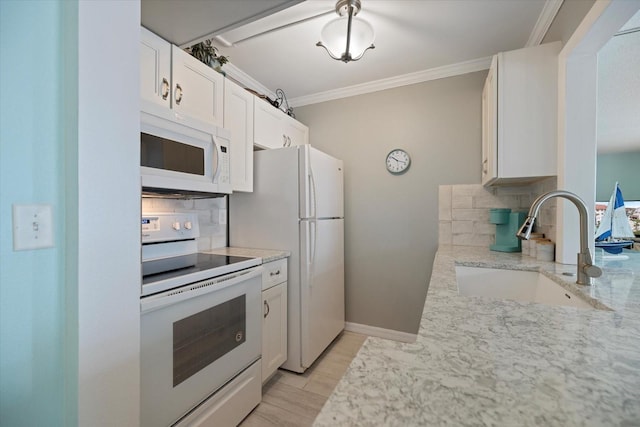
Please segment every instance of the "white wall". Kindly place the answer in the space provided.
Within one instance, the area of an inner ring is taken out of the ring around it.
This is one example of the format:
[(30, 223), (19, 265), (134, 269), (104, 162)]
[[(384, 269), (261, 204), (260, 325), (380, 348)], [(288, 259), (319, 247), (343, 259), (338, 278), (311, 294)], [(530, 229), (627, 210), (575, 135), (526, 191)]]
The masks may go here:
[[(78, 78), (77, 209), (77, 317), (78, 339), (78, 424), (84, 426), (135, 426), (139, 424), (139, 362), (140, 228), (139, 142), (139, 39), (140, 5), (138, 0), (124, 1), (97, 0), (78, 2)], [(69, 193), (74, 194), (76, 189), (68, 188)]]
[[(558, 140), (558, 187), (573, 191), (581, 197), (588, 206), (594, 206), (595, 200), (597, 93), (597, 53), (609, 40), (640, 8), (640, 2), (617, 0), (602, 0), (594, 4), (559, 54), (559, 101)], [(577, 222), (576, 209), (565, 209), (566, 203), (558, 206), (557, 215), (558, 231), (557, 260), (562, 263), (575, 263), (575, 253), (579, 250), (577, 226), (570, 226)], [(594, 221), (589, 221), (588, 236), (594, 236)], [(589, 239), (591, 252), (594, 247), (594, 239)]]
[[(346, 317), (349, 322), (411, 333), (417, 332), (438, 240), (438, 185), (444, 184), (480, 183), (481, 115), (481, 93), (487, 71), (483, 71), (303, 107), (295, 108), (297, 118), (310, 127), (310, 144), (345, 161), (345, 261)], [(385, 170), (385, 157), (392, 148), (405, 148), (412, 157), (412, 167), (402, 176), (392, 176)]]

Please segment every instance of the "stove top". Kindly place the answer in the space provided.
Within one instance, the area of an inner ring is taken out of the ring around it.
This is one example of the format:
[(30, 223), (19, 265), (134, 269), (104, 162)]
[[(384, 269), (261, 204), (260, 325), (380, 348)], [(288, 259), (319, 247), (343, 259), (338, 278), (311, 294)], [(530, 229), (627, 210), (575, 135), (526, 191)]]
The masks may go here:
[(256, 266), (262, 263), (262, 258), (255, 258), (223, 255), (203, 253), (196, 253), (180, 256), (144, 261), (142, 267), (143, 274), (142, 283), (142, 297), (196, 282), (210, 279)]

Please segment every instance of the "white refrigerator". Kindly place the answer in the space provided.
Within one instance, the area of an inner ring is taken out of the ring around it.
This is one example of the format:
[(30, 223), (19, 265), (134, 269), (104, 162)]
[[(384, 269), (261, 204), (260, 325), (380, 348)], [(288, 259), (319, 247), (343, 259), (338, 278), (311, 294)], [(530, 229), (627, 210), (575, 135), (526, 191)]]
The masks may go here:
[(288, 358), (282, 367), (295, 372), (304, 372), (344, 328), (344, 213), (343, 190), (343, 162), (307, 145), (254, 152), (254, 193), (235, 193), (229, 196), (229, 241), (231, 246), (285, 250), (290, 251), (288, 283)]

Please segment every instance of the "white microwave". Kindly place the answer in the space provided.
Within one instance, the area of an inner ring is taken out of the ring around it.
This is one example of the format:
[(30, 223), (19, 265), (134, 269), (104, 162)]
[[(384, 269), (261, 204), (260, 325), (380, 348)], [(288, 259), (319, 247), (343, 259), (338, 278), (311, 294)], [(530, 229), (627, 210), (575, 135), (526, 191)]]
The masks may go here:
[(148, 111), (141, 111), (140, 145), (141, 177), (143, 192), (170, 193), (207, 193), (230, 194), (232, 191), (230, 179), (230, 134), (228, 130), (193, 119), (180, 116), (180, 120), (175, 119), (171, 112), (163, 109)]

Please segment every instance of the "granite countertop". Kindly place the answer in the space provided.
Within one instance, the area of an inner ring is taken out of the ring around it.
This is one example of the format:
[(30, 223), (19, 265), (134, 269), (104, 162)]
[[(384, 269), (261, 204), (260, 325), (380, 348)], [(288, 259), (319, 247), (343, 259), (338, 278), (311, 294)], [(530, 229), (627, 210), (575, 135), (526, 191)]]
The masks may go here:
[[(441, 246), (437, 252), (416, 343), (403, 343), (372, 337), (368, 338), (315, 421), (314, 426), (411, 426), (434, 425), (551, 426), (640, 426), (640, 252), (625, 251), (629, 258), (623, 261), (596, 256), (596, 263), (604, 268), (604, 275), (588, 288), (562, 281), (571, 279), (561, 275), (565, 271), (574, 272), (576, 267), (542, 262), (517, 254), (492, 252), (485, 248), (457, 246)], [(540, 271), (585, 297), (602, 309), (583, 309), (458, 295), (454, 265), (464, 265)]]
[(214, 254), (223, 255), (247, 257), (262, 258), (262, 262), (266, 263), (289, 257), (292, 254), (288, 251), (265, 249), (233, 247), (225, 247), (211, 250), (205, 252)]

